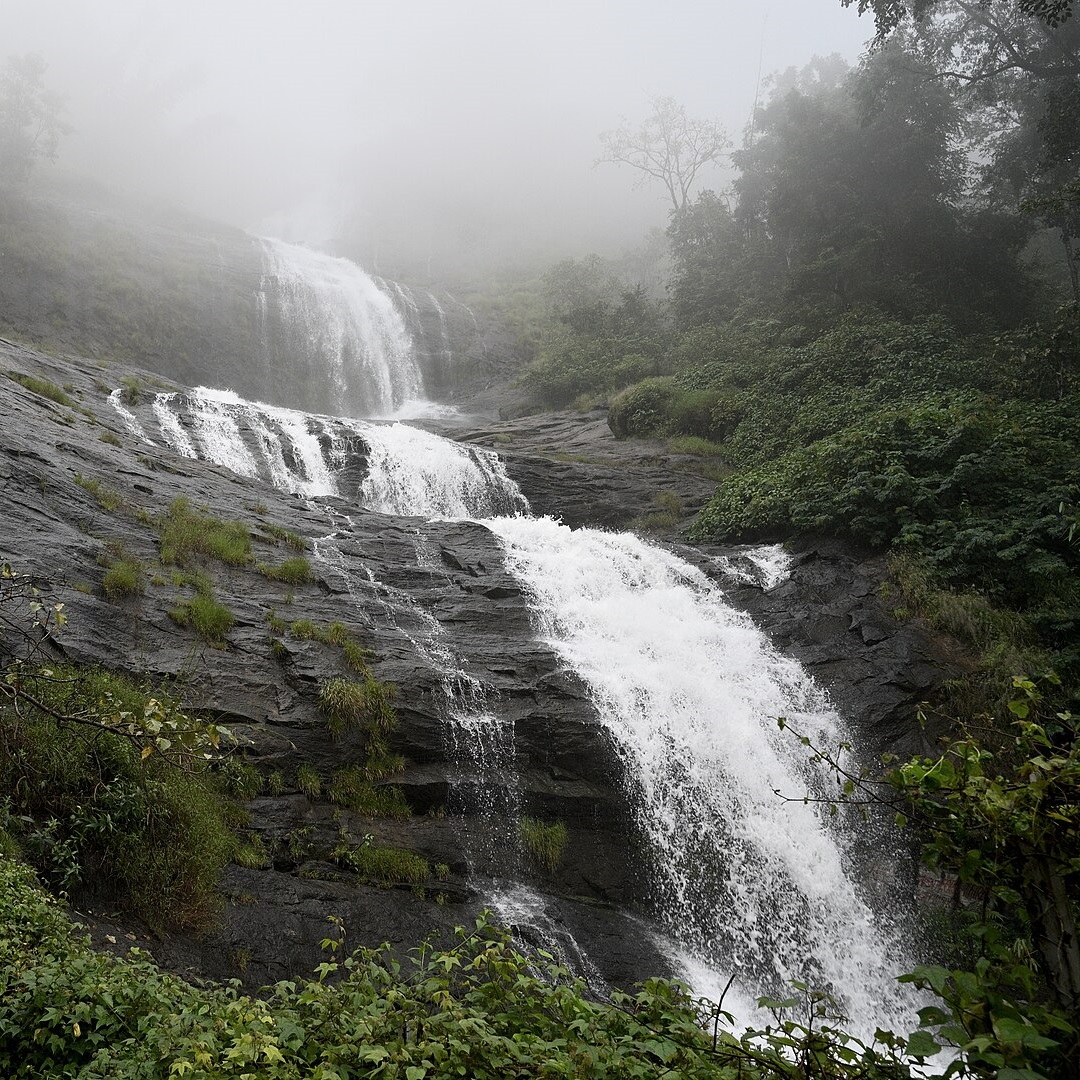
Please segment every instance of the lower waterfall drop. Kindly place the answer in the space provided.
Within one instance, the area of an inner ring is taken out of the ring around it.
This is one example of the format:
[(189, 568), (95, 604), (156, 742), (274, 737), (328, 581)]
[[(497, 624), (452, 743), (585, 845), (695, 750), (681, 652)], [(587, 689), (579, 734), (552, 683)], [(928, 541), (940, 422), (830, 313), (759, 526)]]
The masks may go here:
[(553, 520), (516, 517), (485, 521), (505, 545), (507, 566), (528, 589), (543, 638), (586, 683), (600, 717), (623, 760), (636, 821), (650, 851), (657, 913), (694, 964), (735, 977), (743, 998), (766, 994), (786, 997), (793, 979), (832, 993), (858, 1033), (871, 1034), (884, 1017), (906, 1023), (917, 1007), (893, 976), (906, 969), (899, 930), (866, 903), (848, 869), (851, 858), (840, 830), (831, 828), (815, 798), (827, 795), (826, 777), (811, 767), (799, 739), (780, 729), (775, 718), (782, 716), (817, 743), (834, 744), (846, 735), (824, 696), (797, 663), (776, 653), (746, 615), (732, 609), (705, 575), (676, 556), (632, 535), (569, 529)]

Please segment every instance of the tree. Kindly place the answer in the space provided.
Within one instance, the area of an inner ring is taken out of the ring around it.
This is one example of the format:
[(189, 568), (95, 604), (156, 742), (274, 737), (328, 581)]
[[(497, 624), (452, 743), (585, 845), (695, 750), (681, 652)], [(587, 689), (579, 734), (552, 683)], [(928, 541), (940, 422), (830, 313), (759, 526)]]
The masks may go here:
[(1012, 0), (937, 0), (909, 5), (860, 2), (860, 11), (872, 5), (878, 21), (878, 48), (887, 40), (917, 55), (928, 76), (950, 88), (964, 115), (964, 132), (974, 161), (980, 161), (981, 194), (989, 207), (1027, 215), (1029, 222), (1059, 231), (1075, 301), (1080, 299), (1080, 256), (1076, 242), (1080, 235), (1080, 139), (1080, 19), (1071, 19), (1076, 3), (1016, 2)]
[(37, 159), (54, 160), (59, 139), (70, 130), (62, 119), (63, 101), (60, 96), (46, 88), (43, 80), (46, 64), (41, 55), (31, 54), (9, 56), (0, 72), (0, 182), (26, 182)]
[[(860, 16), (869, 10), (873, 10), (878, 37), (883, 38), (909, 18), (917, 21), (924, 18), (940, 5), (940, 0), (912, 0), (911, 4), (900, 0), (841, 0), (842, 6), (849, 7), (856, 2)], [(1035, 17), (1051, 27), (1060, 26), (1071, 18), (1075, 4), (1073, 0), (1014, 0), (1008, 5), (1022, 15)], [(983, 6), (987, 6), (988, 0), (981, 0)]]
[(730, 144), (725, 131), (713, 121), (693, 119), (687, 116), (685, 108), (670, 97), (658, 97), (651, 101), (653, 112), (636, 131), (624, 126), (601, 135), (606, 153), (599, 161), (630, 165), (641, 172), (640, 183), (655, 181), (662, 185), (671, 201), (673, 211), (681, 211), (687, 206), (696, 178), (703, 168), (718, 161)]

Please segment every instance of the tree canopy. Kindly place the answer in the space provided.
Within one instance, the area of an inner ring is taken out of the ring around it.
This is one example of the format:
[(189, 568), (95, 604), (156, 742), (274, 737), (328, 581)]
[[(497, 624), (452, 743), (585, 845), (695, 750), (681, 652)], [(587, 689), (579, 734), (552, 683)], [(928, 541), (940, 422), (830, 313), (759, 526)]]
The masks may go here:
[(0, 72), (0, 181), (26, 181), (38, 159), (54, 159), (60, 137), (69, 130), (62, 118), (63, 102), (61, 97), (46, 87), (44, 77), (47, 66), (41, 55), (31, 54), (9, 56)]

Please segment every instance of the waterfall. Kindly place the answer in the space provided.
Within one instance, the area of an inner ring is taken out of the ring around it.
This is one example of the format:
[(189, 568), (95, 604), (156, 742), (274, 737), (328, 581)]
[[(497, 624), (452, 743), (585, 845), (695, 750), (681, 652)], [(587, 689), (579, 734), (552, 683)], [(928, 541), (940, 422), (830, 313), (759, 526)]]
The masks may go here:
[(904, 969), (897, 928), (869, 909), (848, 869), (850, 860), (841, 831), (832, 829), (822, 808), (801, 795), (827, 796), (827, 776), (811, 768), (799, 740), (779, 729), (775, 717), (783, 716), (818, 744), (834, 745), (850, 737), (820, 691), (798, 664), (777, 654), (747, 616), (732, 609), (705, 575), (672, 553), (629, 534), (615, 535), (587, 529), (571, 530), (551, 520), (516, 517), (485, 522), (504, 543), (508, 568), (528, 587), (542, 636), (586, 683), (600, 717), (624, 761), (631, 804), (652, 856), (656, 908), (670, 933), (698, 963), (736, 977), (744, 992), (783, 995), (793, 979), (833, 992), (858, 1031), (866, 1031), (910, 1003), (890, 976)]
[[(151, 405), (162, 441), (181, 456), (204, 458), (246, 476), (262, 478), (279, 489), (305, 496), (340, 495), (376, 512), (440, 519), (460, 519), (528, 511), (528, 505), (495, 452), (447, 441), (431, 433), (396, 422), (391, 424), (310, 414), (243, 399), (232, 392), (199, 387), (187, 393), (157, 393)], [(149, 442), (139, 418), (122, 404), (118, 392), (109, 400), (132, 432)]]
[(329, 405), (337, 412), (355, 411), (368, 415), (388, 415), (423, 395), (423, 383), (410, 334), (393, 300), (357, 264), (297, 245), (269, 239), (262, 241), (264, 267), (261, 293), (273, 304), (276, 314), (276, 333), (266, 333), (266, 341), (275, 340), (274, 356), (267, 358), (271, 368), (299, 369), (330, 386)]
[[(229, 393), (200, 388), (187, 394), (159, 394), (140, 420), (116, 398), (114, 404), (134, 432), (155, 419), (161, 439), (182, 455), (196, 455), (308, 497), (335, 493), (371, 511), (430, 519), (479, 518), (503, 546), (507, 569), (522, 583), (541, 637), (581, 679), (624, 766), (628, 800), (651, 864), (654, 911), (672, 943), (670, 953), (700, 990), (722, 985), (734, 974), (741, 1002), (765, 993), (784, 995), (792, 979), (833, 992), (855, 1032), (870, 1037), (875, 1025), (903, 1027), (914, 1013), (913, 999), (891, 977), (906, 966), (900, 929), (867, 902), (851, 868), (858, 863), (843, 813), (832, 820), (812, 798), (827, 796), (833, 779), (810, 762), (804, 746), (775, 722), (780, 715), (816, 742), (832, 745), (851, 737), (821, 691), (795, 661), (783, 657), (705, 574), (672, 552), (628, 534), (612, 534), (524, 516), (528, 506), (493, 451), (460, 445), (407, 425), (311, 415), (249, 402)], [(443, 683), (448, 702), (447, 754), (470, 776), (513, 758), (512, 735), (449, 645), (436, 618), (413, 605), (408, 635)], [(764, 546), (717, 564), (731, 577), (772, 587), (788, 572), (781, 549)], [(503, 880), (492, 894), (508, 918), (543, 925), (543, 898)], [(332, 535), (316, 544), (316, 555), (332, 568), (338, 541)], [(432, 573), (433, 559), (422, 538), (417, 543), (417, 567)], [(504, 799), (492, 813), (514, 814), (514, 804)]]

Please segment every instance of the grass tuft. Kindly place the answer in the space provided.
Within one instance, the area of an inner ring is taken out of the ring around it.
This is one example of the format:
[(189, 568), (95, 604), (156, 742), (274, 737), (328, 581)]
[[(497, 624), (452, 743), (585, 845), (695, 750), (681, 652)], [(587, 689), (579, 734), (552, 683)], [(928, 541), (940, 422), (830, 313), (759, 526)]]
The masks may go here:
[(46, 380), (15, 372), (8, 372), (9, 378), (18, 383), (31, 392), (65, 406), (74, 407), (75, 403), (63, 389)]
[(564, 823), (558, 822), (549, 824), (533, 817), (522, 817), (519, 822), (519, 835), (523, 846), (532, 860), (550, 873), (554, 871), (562, 856), (567, 840), (567, 830)]

